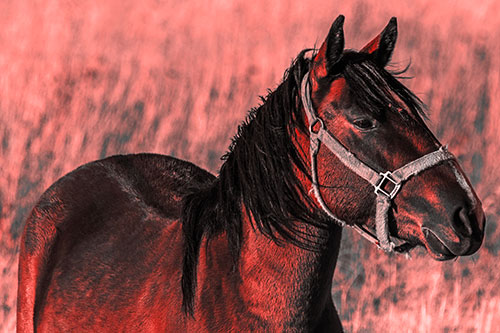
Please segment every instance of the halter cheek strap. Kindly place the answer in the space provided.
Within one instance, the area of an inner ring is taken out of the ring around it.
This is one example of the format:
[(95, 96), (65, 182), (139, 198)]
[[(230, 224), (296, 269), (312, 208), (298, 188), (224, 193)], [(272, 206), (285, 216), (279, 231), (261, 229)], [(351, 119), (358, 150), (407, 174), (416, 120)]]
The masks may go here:
[[(309, 122), (312, 189), (316, 198), (324, 212), (335, 222), (342, 227), (347, 226), (346, 222), (335, 216), (324, 201), (319, 188), (317, 169), (317, 155), (322, 142), (339, 160), (350, 169), (373, 186), (376, 197), (376, 224), (375, 235), (364, 227), (355, 224), (350, 226), (358, 232), (365, 238), (387, 252), (397, 251), (402, 253), (406, 250), (404, 244), (398, 247), (391, 241), (389, 231), (388, 216), (392, 201), (399, 192), (405, 181), (423, 171), (447, 161), (456, 161), (455, 157), (444, 146), (409, 163), (394, 171), (378, 172), (360, 160), (346, 148), (326, 129), (323, 121), (314, 111), (310, 97), (309, 72), (302, 79), (301, 92), (302, 102)], [(477, 201), (471, 189), (462, 173), (453, 165), (451, 165), (459, 183), (466, 191), (474, 207)], [(319, 129), (314, 129), (319, 126)]]

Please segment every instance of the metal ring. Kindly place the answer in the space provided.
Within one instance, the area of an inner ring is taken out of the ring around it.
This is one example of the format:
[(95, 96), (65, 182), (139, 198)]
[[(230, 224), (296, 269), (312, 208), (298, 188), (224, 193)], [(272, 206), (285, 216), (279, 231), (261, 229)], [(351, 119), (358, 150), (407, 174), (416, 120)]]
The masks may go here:
[[(322, 119), (318, 117), (319, 118), (315, 118), (310, 125), (309, 128), (310, 133), (318, 134), (321, 129), (325, 129), (325, 127), (324, 123)], [(318, 131), (314, 131), (313, 128), (319, 121), (320, 125), (320, 129), (319, 127)]]

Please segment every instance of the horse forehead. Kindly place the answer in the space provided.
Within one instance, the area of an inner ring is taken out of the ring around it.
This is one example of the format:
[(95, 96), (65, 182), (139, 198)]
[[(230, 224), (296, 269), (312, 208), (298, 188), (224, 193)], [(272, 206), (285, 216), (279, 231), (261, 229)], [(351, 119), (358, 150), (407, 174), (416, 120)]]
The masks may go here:
[(348, 87), (346, 80), (342, 77), (341, 77), (334, 80), (331, 84), (327, 92), (322, 101), (322, 103), (334, 103), (335, 105), (344, 104), (348, 104), (349, 100)]

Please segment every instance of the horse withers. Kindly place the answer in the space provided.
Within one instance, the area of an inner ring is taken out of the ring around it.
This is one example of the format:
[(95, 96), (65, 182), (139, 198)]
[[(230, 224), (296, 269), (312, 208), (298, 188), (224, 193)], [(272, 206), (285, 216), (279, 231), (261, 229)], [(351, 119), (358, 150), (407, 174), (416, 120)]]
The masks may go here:
[(385, 69), (395, 46), (397, 31), (395, 17), (379, 35), (359, 51), (344, 50), (343, 16), (338, 16), (321, 48), (308, 59), (306, 50), (300, 53), (275, 91), (271, 92), (240, 127), (217, 177), (190, 163), (166, 156), (151, 154), (115, 156), (87, 164), (62, 177), (44, 193), (26, 221), (20, 252), (17, 324), (18, 332), (53, 331), (341, 331), (342, 327), (330, 294), (343, 226), (350, 226), (385, 251), (406, 252), (417, 245), (424, 246), (433, 259), (444, 260), (474, 253), (482, 243), (485, 220), (481, 204), (455, 158), (433, 135), (423, 121), (424, 113), (421, 101)]

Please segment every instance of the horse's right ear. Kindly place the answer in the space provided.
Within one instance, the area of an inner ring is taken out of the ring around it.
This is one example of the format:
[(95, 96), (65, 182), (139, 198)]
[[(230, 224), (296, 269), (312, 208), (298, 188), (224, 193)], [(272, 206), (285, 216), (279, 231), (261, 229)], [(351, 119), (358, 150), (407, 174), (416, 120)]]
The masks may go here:
[(394, 17), (392, 17), (387, 25), (382, 32), (360, 50), (360, 52), (369, 54), (373, 55), (376, 63), (381, 67), (385, 67), (390, 60), (394, 49), (397, 38), (397, 19)]
[(339, 15), (333, 23), (326, 39), (323, 43), (315, 57), (312, 64), (311, 77), (314, 90), (315, 88), (316, 82), (322, 78), (326, 77), (333, 66), (337, 63), (341, 56), (344, 48), (344, 34), (343, 29), (344, 19), (344, 15)]

